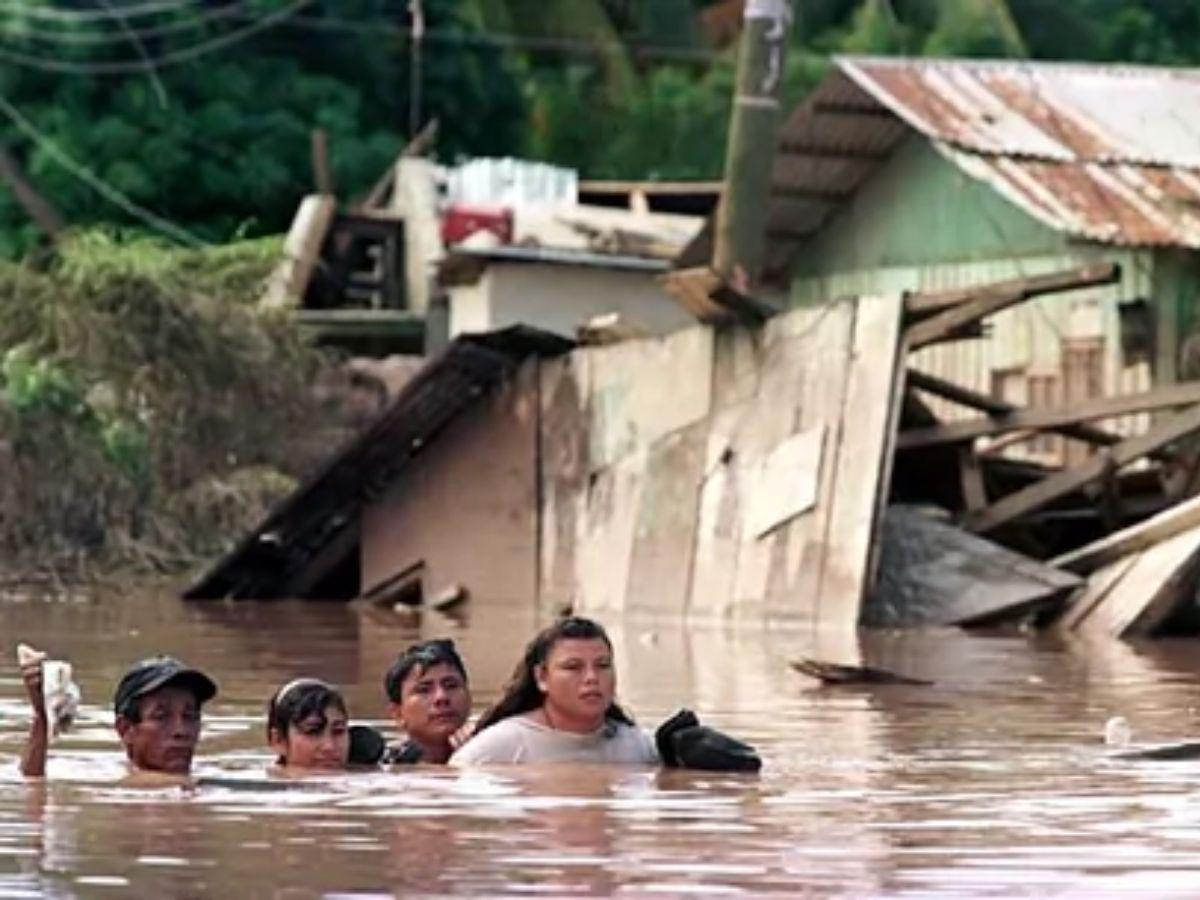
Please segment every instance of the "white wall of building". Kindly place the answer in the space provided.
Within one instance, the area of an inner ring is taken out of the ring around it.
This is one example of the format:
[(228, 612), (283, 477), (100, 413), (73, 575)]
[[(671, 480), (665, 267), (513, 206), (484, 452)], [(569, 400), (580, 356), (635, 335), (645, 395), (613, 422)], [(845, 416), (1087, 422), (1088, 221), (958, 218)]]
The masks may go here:
[(475, 284), (451, 287), (450, 292), (450, 335), (499, 329), (513, 324), (525, 324), (574, 338), (578, 326), (597, 316), (617, 312), (624, 324), (640, 326), (651, 334), (661, 335), (695, 324), (694, 319), (682, 310), (659, 283), (657, 273), (575, 265), (492, 262)]

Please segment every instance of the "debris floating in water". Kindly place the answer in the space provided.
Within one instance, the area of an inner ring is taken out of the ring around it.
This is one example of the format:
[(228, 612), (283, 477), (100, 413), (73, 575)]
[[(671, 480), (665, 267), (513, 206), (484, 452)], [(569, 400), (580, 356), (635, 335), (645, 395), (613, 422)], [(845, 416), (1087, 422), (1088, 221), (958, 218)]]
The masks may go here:
[(1128, 721), (1123, 716), (1114, 716), (1105, 722), (1104, 733), (1104, 741), (1107, 746), (1118, 747), (1126, 747), (1132, 742), (1132, 729)]
[(790, 661), (790, 665), (794, 670), (827, 684), (845, 685), (868, 684), (899, 684), (925, 686), (933, 685), (932, 681), (912, 677), (881, 669), (864, 666), (855, 666), (832, 663), (805, 658), (800, 660)]
[(41, 663), (42, 670), (43, 701), (47, 718), (50, 724), (51, 738), (69, 730), (76, 716), (81, 698), (81, 691), (73, 681), (73, 667), (69, 662), (47, 659), (46, 653), (21, 642), (17, 648), (18, 663), (22, 669)]

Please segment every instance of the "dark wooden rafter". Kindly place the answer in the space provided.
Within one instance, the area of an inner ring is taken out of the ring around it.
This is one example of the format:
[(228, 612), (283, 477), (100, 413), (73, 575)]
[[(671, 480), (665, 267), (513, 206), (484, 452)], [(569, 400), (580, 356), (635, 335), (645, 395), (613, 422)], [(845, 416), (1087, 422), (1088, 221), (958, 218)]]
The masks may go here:
[(1120, 268), (1117, 264), (1105, 263), (1036, 276), (1026, 277), (983, 285), (936, 292), (924, 292), (908, 294), (905, 298), (905, 314), (914, 319), (935, 314), (987, 296), (1018, 296), (1025, 299), (1040, 295), (1114, 283), (1120, 278)]
[[(1114, 264), (1102, 264), (1055, 274), (1011, 282), (1003, 289), (993, 286), (983, 286), (964, 299), (960, 299), (907, 328), (906, 337), (910, 349), (915, 350), (945, 339), (950, 335), (987, 317), (1039, 295), (1115, 282), (1120, 276), (1120, 268)], [(906, 311), (912, 314), (913, 304), (907, 302), (911, 297), (906, 300)]]
[(1013, 408), (1008, 412), (994, 412), (987, 417), (949, 423), (909, 430), (901, 434), (898, 443), (899, 450), (968, 442), (977, 438), (1017, 431), (1044, 431), (1053, 429), (1062, 432), (1064, 428), (1088, 421), (1200, 403), (1200, 382), (1194, 381), (1167, 385), (1144, 393), (1102, 398), (1055, 408)]
[[(952, 402), (987, 413), (992, 416), (1009, 416), (1021, 409), (1014, 405), (977, 392), (929, 374), (910, 368), (907, 378), (908, 385)], [(1114, 445), (1123, 440), (1120, 436), (1099, 428), (1083, 424), (1071, 424), (1046, 429), (1075, 439), (1102, 446)]]

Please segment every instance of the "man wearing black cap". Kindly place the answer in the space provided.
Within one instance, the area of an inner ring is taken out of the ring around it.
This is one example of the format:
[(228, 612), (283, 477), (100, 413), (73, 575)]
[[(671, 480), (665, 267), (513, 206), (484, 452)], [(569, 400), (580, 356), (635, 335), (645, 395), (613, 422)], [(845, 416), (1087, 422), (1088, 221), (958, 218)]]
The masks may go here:
[[(200, 733), (202, 705), (217, 694), (217, 686), (207, 675), (170, 657), (158, 656), (137, 662), (121, 679), (114, 694), (115, 728), (125, 748), (129, 763), (135, 770), (176, 774), (188, 774)], [(46, 743), (45, 734), (46, 724), (39, 662), (37, 667), (22, 668), (22, 672), (35, 714), (29, 742), (22, 760), (22, 772), (30, 777), (44, 774)]]

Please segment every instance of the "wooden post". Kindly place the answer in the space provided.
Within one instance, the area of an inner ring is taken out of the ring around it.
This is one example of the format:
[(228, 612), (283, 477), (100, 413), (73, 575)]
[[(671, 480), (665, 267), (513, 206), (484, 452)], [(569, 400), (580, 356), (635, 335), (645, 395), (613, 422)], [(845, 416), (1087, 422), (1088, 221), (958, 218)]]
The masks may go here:
[(65, 226), (65, 222), (55, 207), (37, 189), (28, 179), (19, 163), (4, 147), (0, 145), (0, 180), (8, 185), (14, 197), (37, 227), (52, 239), (56, 238)]
[(792, 14), (791, 0), (746, 0), (740, 45), (737, 79), (727, 149), (725, 172), (726, 189), (718, 209), (713, 267), (718, 274), (741, 293), (749, 293), (760, 275), (766, 232), (766, 218), (780, 106), (779, 99)]

